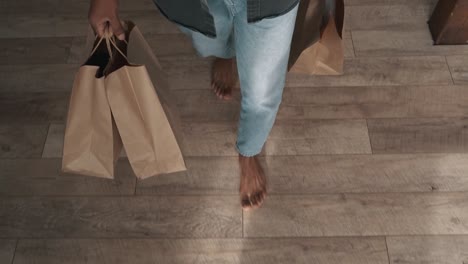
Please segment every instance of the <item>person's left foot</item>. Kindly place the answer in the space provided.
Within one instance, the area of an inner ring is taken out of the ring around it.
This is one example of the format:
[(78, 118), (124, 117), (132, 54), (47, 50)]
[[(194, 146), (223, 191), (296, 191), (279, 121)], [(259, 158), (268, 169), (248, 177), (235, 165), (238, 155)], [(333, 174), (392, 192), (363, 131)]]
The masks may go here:
[(258, 161), (257, 156), (251, 157), (245, 157), (239, 154), (239, 162), (241, 171), (240, 188), (241, 205), (244, 210), (247, 210), (260, 207), (262, 204), (266, 196), (266, 186), (267, 184), (266, 177), (260, 164)]
[(234, 58), (228, 59), (216, 58), (212, 66), (212, 76), (211, 85), (214, 92), (220, 99), (227, 100), (232, 99), (232, 91), (236, 84), (238, 80), (237, 67), (236, 62)]

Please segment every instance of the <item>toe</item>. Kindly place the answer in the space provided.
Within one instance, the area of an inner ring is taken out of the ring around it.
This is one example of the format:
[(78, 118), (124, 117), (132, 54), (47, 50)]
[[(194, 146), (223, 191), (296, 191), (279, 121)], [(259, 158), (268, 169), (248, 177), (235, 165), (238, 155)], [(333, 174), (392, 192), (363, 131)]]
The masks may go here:
[(250, 201), (247, 196), (243, 198), (242, 197), (241, 204), (241, 205), (244, 210), (248, 210), (252, 208), (250, 207), (252, 206)]
[(259, 197), (258, 193), (253, 194), (251, 197), (250, 197), (252, 205), (252, 207), (258, 207), (260, 202), (260, 195)]
[(223, 99), (228, 100), (232, 98), (231, 89), (232, 88), (226, 87), (225, 88), (223, 92)]
[(259, 207), (263, 204), (265, 197), (265, 193), (263, 192), (258, 192), (258, 194), (257, 192), (255, 196), (256, 198), (257, 204)]

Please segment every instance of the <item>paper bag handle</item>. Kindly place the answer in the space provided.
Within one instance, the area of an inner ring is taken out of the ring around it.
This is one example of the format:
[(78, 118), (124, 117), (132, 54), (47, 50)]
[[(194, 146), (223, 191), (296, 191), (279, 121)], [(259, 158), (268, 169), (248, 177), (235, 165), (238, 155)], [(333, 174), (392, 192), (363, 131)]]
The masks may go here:
[[(113, 33), (111, 28), (108, 26), (106, 26), (103, 36), (102, 35), (91, 52), (89, 56), (90, 57), (96, 52), (103, 40), (107, 41), (106, 42), (107, 49), (110, 57), (112, 58), (112, 53), (111, 44), (128, 62), (128, 59), (126, 55), (118, 48), (114, 40), (115, 37)], [(126, 40), (122, 40), (127, 44), (128, 44)], [(100, 36), (96, 35), (96, 39)]]

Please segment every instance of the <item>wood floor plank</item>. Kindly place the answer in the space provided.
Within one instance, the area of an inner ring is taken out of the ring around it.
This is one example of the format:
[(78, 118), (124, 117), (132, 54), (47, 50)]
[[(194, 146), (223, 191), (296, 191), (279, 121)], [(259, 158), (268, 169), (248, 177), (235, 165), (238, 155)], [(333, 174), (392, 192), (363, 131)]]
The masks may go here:
[(136, 179), (127, 161), (125, 160), (120, 161), (116, 167), (114, 180), (88, 176), (70, 174), (61, 172), (61, 159), (5, 159), (0, 161), (1, 174), (0, 177), (0, 196), (22, 196), (39, 195), (43, 196), (50, 195), (91, 195), (95, 196), (116, 195), (133, 195), (136, 183)]
[[(1, 0), (0, 13), (30, 14), (39, 13), (64, 14), (77, 13), (88, 13), (90, 3), (86, 0), (47, 0), (37, 1), (19, 0), (15, 1), (11, 0)], [(141, 0), (137, 1), (127, 0), (119, 0), (119, 10), (124, 11), (140, 11), (156, 9), (154, 3), (150, 0)]]
[(2, 81), (2, 94), (5, 92), (29, 92), (60, 91), (62, 92), (67, 91), (71, 91), (75, 73), (78, 71), (79, 66), (75, 64), (43, 64), (29, 65), (25, 64), (23, 65), (0, 65), (0, 78)]
[(193, 263), (216, 264), (220, 263), (259, 264), (294, 263), (303, 264), (307, 263), (328, 264), (384, 264), (388, 263), (384, 238), (378, 237), (370, 238), (312, 238), (290, 239), (170, 239), (152, 239), (82, 239), (78, 240), (66, 239), (28, 239), (20, 240), (15, 259), (15, 264), (32, 263), (63, 263), (116, 264), (130, 263), (137, 264), (148, 263), (175, 264)]
[(353, 5), (345, 7), (345, 28), (348, 30), (366, 30), (370, 29), (374, 30), (383, 29), (401, 29), (406, 30), (423, 29), (427, 29), (427, 20), (429, 19), (434, 7), (432, 3), (424, 4), (400, 4), (391, 2), (387, 5), (377, 5), (373, 4), (365, 5)]
[(50, 124), (48, 131), (47, 136), (42, 154), (42, 158), (61, 158), (63, 154), (63, 147), (65, 131), (65, 124)]
[(433, 45), (432, 37), (428, 28), (418, 30), (406, 31), (402, 29), (384, 30), (357, 30), (352, 32), (352, 35), (356, 56), (360, 57), (375, 56), (402, 56), (425, 55), (464, 55), (468, 54), (468, 45)]
[(4, 263), (8, 264), (12, 263), (16, 245), (17, 241), (13, 239), (0, 239), (0, 263)]
[(43, 149), (44, 144), (47, 134), (48, 124), (39, 124), (41, 125), (27, 124), (15, 125), (1, 123), (0, 126), (0, 158), (29, 158), (40, 157)]
[(47, 124), (50, 122), (64, 122), (68, 111), (69, 92), (2, 92), (0, 95), (0, 122), (10, 123), (26, 123), (33, 122), (37, 123), (42, 122)]
[[(272, 130), (264, 148), (265, 155), (296, 155), (319, 154), (331, 154), (370, 153), (366, 124), (364, 120), (283, 120), (277, 122)], [(235, 145), (237, 134), (237, 122), (222, 122), (190, 123), (186, 122), (183, 127), (186, 144), (186, 156), (237, 156)]]
[(175, 238), (179, 237), (194, 238), (208, 237), (213, 238), (238, 238), (242, 236), (241, 210), (237, 196), (184, 196), (162, 197), (131, 197), (119, 196), (117, 197), (3, 197), (0, 202), (0, 236), (4, 238), (98, 238), (141, 238), (146, 237), (163, 238)]
[[(50, 37), (63, 37), (86, 36), (89, 26), (87, 18), (87, 10), (86, 12), (65, 14), (36, 13), (30, 14), (20, 14), (10, 13), (0, 16), (0, 38), (17, 38)], [(120, 12), (120, 18), (123, 20), (132, 20), (146, 36), (158, 34), (179, 34), (180, 32), (176, 26), (158, 13), (155, 9), (144, 11), (130, 11)]]
[[(359, 154), (370, 153), (370, 147), (366, 124), (365, 120), (293, 120), (289, 121), (283, 120), (276, 123), (265, 146), (263, 153), (267, 155), (296, 155), (319, 154)], [(237, 156), (235, 145), (237, 134), (237, 122), (184, 122), (183, 127), (183, 132), (186, 143), (185, 156)], [(43, 157), (61, 157), (61, 152), (63, 141), (64, 125), (58, 124), (52, 124), (50, 131), (56, 131), (49, 134), (44, 149)]]
[(402, 85), (400, 86), (386, 86), (376, 87), (368, 86), (346, 87), (319, 87), (287, 88), (284, 93), (282, 102), (278, 115), (278, 119), (285, 119), (312, 118), (316, 119), (355, 118), (399, 118), (422, 117), (461, 117), (468, 116), (468, 86), (446, 86), (422, 85), (418, 86)]
[(410, 1), (404, 0), (344, 0), (345, 6), (362, 5), (389, 5), (393, 4), (402, 5), (424, 5), (435, 6), (438, 0), (414, 0)]
[(294, 73), (289, 74), (287, 79), (286, 86), (290, 87), (331, 86), (378, 86), (401, 85), (448, 85), (452, 84), (451, 76), (444, 57), (438, 56), (411, 56), (409, 57), (385, 57), (359, 58), (345, 59), (344, 66), (344, 74), (339, 76), (312, 76)]
[[(39, 13), (62, 14), (75, 14), (79, 13), (83, 14), (87, 14), (90, 4), (88, 0), (45, 0), (39, 1), (17, 0), (0, 0), (0, 14), (35, 14)], [(150, 0), (141, 0), (137, 1), (127, 0), (119, 0), (119, 8), (122, 12), (131, 11), (138, 11), (155, 10), (156, 8), (154, 3)]]
[[(407, 155), (324, 155), (302, 156), (270, 156), (259, 158), (268, 179), (268, 194), (309, 194), (332, 193), (366, 193), (389, 192), (441, 192), (468, 191), (468, 154), (411, 154)], [(136, 194), (141, 195), (211, 194), (237, 194), (239, 185), (238, 178), (240, 174), (237, 157), (189, 157), (185, 159), (188, 171), (176, 174), (162, 175), (137, 182)]]
[(240, 89), (233, 90), (233, 99), (227, 101), (219, 99), (211, 89), (205, 89), (203, 90), (172, 90), (177, 101), (177, 105), (182, 120), (189, 121), (234, 121), (238, 120), (240, 112)]
[(344, 30), (342, 38), (343, 36), (344, 52), (344, 57), (347, 58), (351, 58), (355, 57), (354, 46), (352, 36), (350, 31), (345, 31)]
[[(468, 116), (468, 85), (455, 85), (453, 86), (412, 86), (352, 87), (312, 87), (290, 88), (285, 89), (281, 106), (277, 116), (277, 120), (304, 119), (336, 119), (359, 118), (402, 118), (425, 117), (457, 117)], [(26, 92), (1, 92), (0, 97), (0, 121), (9, 123), (34, 122), (64, 122), (66, 118), (70, 87), (68, 91)], [(240, 90), (234, 90), (234, 99), (229, 101), (220, 101), (211, 90), (205, 90), (174, 90), (179, 111), (183, 120), (188, 121), (235, 121), (239, 119), (240, 105)]]
[(68, 37), (62, 38), (23, 38), (3, 39), (0, 43), (0, 64), (5, 65), (28, 64), (57, 64), (66, 63), (67, 58), (71, 48), (72, 38)]
[(468, 56), (463, 56), (459, 55), (461, 56), (447, 56), (447, 61), (455, 84), (468, 84)]
[(185, 157), (187, 171), (173, 174), (161, 175), (149, 178), (142, 181), (137, 180), (136, 195), (163, 195), (186, 194), (196, 195), (203, 194), (217, 194), (222, 195), (229, 194), (234, 195), (238, 194), (239, 182), (239, 176), (238, 157)]
[[(468, 116), (468, 86), (464, 85), (436, 86), (429, 85), (421, 86), (393, 86), (371, 87), (367, 86), (347, 87), (310, 87), (286, 88), (283, 94), (282, 101), (277, 117), (278, 120), (303, 119), (335, 119), (358, 118), (399, 118), (422, 117), (455, 117)], [(240, 90), (234, 90), (234, 99), (229, 101), (220, 101), (211, 90), (205, 90), (175, 90), (179, 112), (183, 120), (192, 121), (233, 121), (238, 120), (240, 109)]]
[(285, 237), (324, 236), (365, 236), (388, 235), (424, 235), (447, 234), (468, 234), (468, 193), (421, 193), (415, 194), (388, 193), (384, 194), (363, 194), (297, 195), (286, 196), (282, 195), (270, 195), (260, 210), (244, 213), (244, 237)]
[[(339, 76), (313, 76), (296, 73), (289, 73), (286, 83), (286, 87), (320, 87), (341, 86), (345, 87), (352, 86), (384, 86), (407, 85), (449, 85), (453, 84), (449, 69), (444, 56), (410, 56), (408, 57), (372, 57), (350, 58), (345, 59), (344, 66), (344, 74)], [(210, 78), (211, 60), (198, 58), (194, 56), (173, 56), (160, 59), (162, 66), (168, 74), (171, 88), (175, 90), (200, 89), (210, 89)]]
[(446, 153), (463, 153), (468, 152), (468, 117), (461, 117), (459, 118), (434, 118), (400, 119), (372, 119), (368, 121), (369, 131), (373, 153), (433, 153), (437, 152)]
[(403, 263), (414, 264), (439, 264), (468, 263), (468, 236), (404, 236), (400, 237), (396, 236), (394, 237), (387, 237), (388, 251), (391, 264)]

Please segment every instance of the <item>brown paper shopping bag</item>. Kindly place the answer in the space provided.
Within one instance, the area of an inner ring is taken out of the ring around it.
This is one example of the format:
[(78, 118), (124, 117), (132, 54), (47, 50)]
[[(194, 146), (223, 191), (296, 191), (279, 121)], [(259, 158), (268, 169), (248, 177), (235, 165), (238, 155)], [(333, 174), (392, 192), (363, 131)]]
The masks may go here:
[[(152, 65), (151, 70), (154, 78), (152, 79), (145, 65), (130, 64), (126, 55), (127, 45), (114, 38), (111, 41), (115, 49), (109, 70), (106, 74), (105, 83), (108, 101), (115, 119), (127, 156), (136, 176), (141, 179), (156, 175), (181, 171), (186, 169), (182, 154), (171, 126), (156, 91), (167, 91), (167, 83), (160, 67)], [(132, 26), (127, 37), (129, 45), (134, 41), (138, 41), (133, 32), (141, 35), (136, 27)], [(119, 42), (118, 46), (115, 42)]]
[(127, 51), (127, 56), (130, 62), (139, 65), (145, 65), (152, 82), (158, 84), (156, 91), (165, 113), (167, 117), (182, 153), (184, 153), (185, 145), (182, 129), (182, 125), (179, 112), (177, 106), (177, 100), (170, 88), (167, 75), (163, 70), (156, 56), (140, 31), (131, 21), (123, 22), (129, 33), (130, 42), (128, 42)]
[(102, 71), (109, 61), (109, 56), (104, 42), (100, 39), (96, 44), (94, 50), (85, 64), (81, 66), (76, 74), (70, 98), (69, 106), (64, 139), (62, 165), (62, 171), (72, 173), (108, 178), (113, 178), (115, 165), (122, 147), (122, 143), (116, 128), (107, 99)]
[[(291, 46), (291, 50), (289, 64), (290, 71), (314, 75), (339, 75), (343, 73), (344, 55), (344, 46), (342, 36), (344, 9), (344, 5), (342, 0), (330, 0), (322, 1), (302, 0), (300, 4), (296, 21), (295, 29)], [(333, 10), (325, 6), (327, 1), (334, 5)]]

